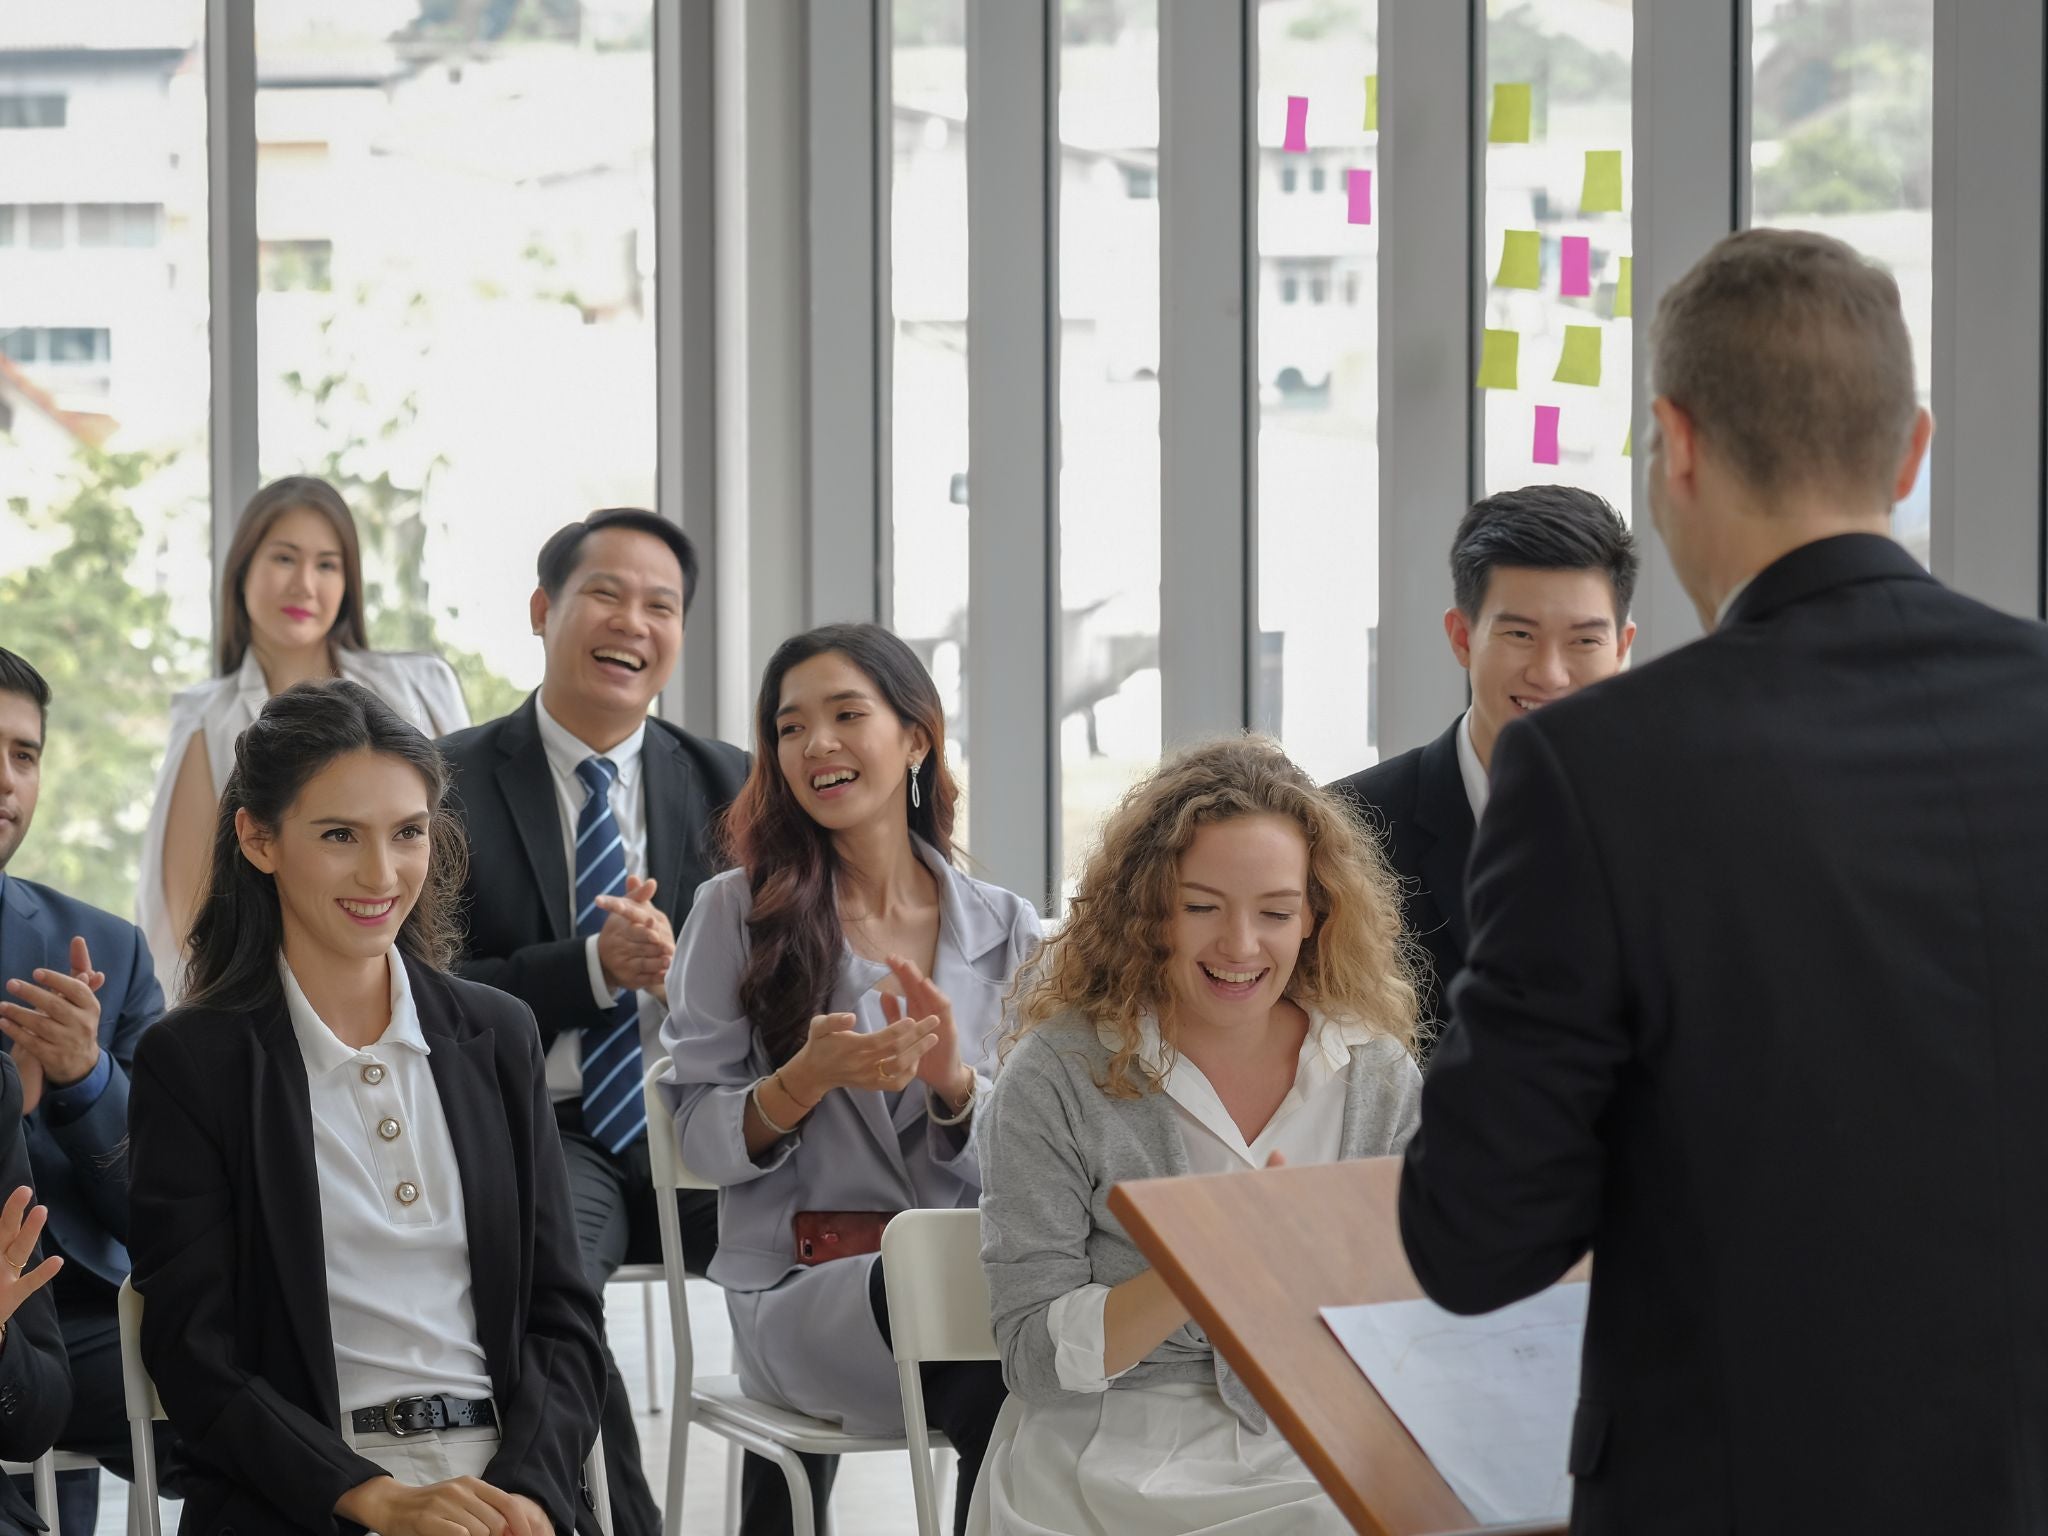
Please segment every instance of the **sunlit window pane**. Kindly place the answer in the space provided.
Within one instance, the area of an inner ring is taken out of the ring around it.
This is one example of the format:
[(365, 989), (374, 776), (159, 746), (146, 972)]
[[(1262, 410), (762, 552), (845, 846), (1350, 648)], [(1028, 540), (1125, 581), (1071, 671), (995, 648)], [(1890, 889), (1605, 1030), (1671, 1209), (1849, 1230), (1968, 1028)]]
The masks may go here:
[[(1913, 344), (1920, 403), (1929, 403), (1933, 325), (1933, 0), (1753, 0), (1752, 206), (1755, 225), (1810, 229), (1838, 237), (1884, 265), (1898, 283)], [(1931, 515), (1926, 465), (1916, 485), (1894, 512), (1894, 533), (1922, 560), (1928, 560)]]
[(1161, 738), (1159, 651), (1160, 510), (1159, 407), (1158, 28), (1154, 0), (1063, 0), (1059, 73), (1060, 543), (1056, 705), (1060, 746), (1062, 887), (1070, 889), (1103, 815), (1131, 782), (1157, 762)]
[(202, 676), (210, 631), (208, 279), (205, 87), (201, 0), (82, 5), (75, 0), (9, 0), (0, 19), (0, 131), (0, 164), (0, 644), (27, 657), (54, 689), (40, 799), (32, 828), (9, 870), (118, 913), (132, 912), (141, 840), (173, 693)]

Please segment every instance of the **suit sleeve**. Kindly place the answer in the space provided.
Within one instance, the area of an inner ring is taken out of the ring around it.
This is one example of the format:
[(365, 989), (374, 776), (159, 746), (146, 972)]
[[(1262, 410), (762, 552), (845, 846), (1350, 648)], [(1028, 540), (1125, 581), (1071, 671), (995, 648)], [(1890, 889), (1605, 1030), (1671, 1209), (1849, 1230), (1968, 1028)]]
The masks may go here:
[(130, 1234), (134, 1286), (145, 1298), (141, 1353), (170, 1418), (195, 1457), (245, 1489), (257, 1491), (300, 1529), (332, 1529), (334, 1504), (351, 1488), (385, 1473), (348, 1446), (335, 1428), (284, 1398), (268, 1381), (236, 1364), (236, 1198), (233, 1173), (208, 1127), (215, 1117), (218, 1085), (196, 1066), (175, 1034), (157, 1029), (146, 1034), (136, 1058), (130, 1110), (133, 1168)]
[[(484, 1475), (486, 1483), (533, 1499), (544, 1508), (557, 1531), (574, 1529), (583, 1463), (598, 1433), (605, 1388), (601, 1308), (584, 1275), (563, 1157), (541, 1062), (523, 1029), (516, 1041), (516, 1076), (508, 1073), (507, 1094), (524, 1087), (532, 1146), (534, 1218), (531, 1286), (517, 1388), (501, 1402), (501, 1442)], [(515, 1049), (501, 1042), (500, 1053)]]
[(1469, 896), (1474, 939), (1465, 970), (1451, 992), (1450, 1018), (1423, 1084), (1421, 1127), (1407, 1149), (1399, 1201), (1400, 1224), (1408, 1258), (1427, 1295), (1454, 1312), (1475, 1313), (1497, 1308), (1546, 1288), (1590, 1248), (1600, 1210), (1606, 1157), (1598, 1127), (1632, 1049), (1625, 1011), (1615, 904), (1587, 819), (1560, 764), (1535, 722), (1518, 722), (1502, 734), (1492, 767), (1492, 793), (1472, 857)]
[[(50, 1448), (68, 1420), (72, 1398), (72, 1379), (50, 1287), (46, 1286), (26, 1299), (7, 1322), (4, 1343), (0, 1343), (0, 1458), (28, 1463)], [(22, 1090), (12, 1058), (0, 1053), (0, 1200), (33, 1181), (22, 1127)], [(39, 1244), (27, 1267), (32, 1268), (45, 1257)]]
[(102, 1029), (109, 1072), (107, 1082), (91, 1106), (75, 1119), (62, 1122), (46, 1116), (48, 1133), (65, 1154), (90, 1201), (100, 1226), (125, 1245), (129, 1221), (128, 1125), (131, 1069), (141, 1036), (163, 1013), (163, 995), (141, 930), (124, 924), (130, 947), (127, 989), (119, 1001), (111, 1032)]

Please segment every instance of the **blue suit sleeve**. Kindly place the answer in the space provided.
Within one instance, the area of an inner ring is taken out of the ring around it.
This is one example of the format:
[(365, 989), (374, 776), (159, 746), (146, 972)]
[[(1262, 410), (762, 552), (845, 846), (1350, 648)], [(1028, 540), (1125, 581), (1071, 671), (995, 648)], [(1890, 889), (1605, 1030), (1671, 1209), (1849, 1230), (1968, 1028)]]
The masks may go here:
[[(163, 1014), (163, 997), (144, 938), (133, 925), (124, 925), (129, 947), (126, 984), (118, 1003), (110, 1008), (103, 994), (100, 1063), (83, 1083), (52, 1093), (45, 1128), (71, 1164), (103, 1228), (125, 1245), (128, 1228), (129, 1167), (127, 1153), (130, 1070), (141, 1035)], [(97, 1090), (88, 1086), (104, 1074)]]

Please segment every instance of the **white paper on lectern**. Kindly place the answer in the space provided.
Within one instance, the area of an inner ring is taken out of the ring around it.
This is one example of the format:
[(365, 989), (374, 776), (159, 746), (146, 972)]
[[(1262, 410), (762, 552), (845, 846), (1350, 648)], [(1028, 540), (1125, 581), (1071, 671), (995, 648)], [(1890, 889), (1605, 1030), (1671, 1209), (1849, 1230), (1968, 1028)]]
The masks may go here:
[(1569, 1282), (1482, 1317), (1457, 1316), (1426, 1300), (1321, 1308), (1327, 1325), (1475, 1518), (1488, 1524), (1565, 1518), (1572, 1490), (1567, 1468), (1589, 1286)]

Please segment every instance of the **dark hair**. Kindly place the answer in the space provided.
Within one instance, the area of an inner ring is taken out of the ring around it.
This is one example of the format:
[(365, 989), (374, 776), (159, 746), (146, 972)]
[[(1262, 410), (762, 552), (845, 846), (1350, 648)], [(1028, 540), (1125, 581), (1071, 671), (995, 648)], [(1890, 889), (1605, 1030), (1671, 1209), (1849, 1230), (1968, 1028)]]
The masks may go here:
[(748, 777), (726, 813), (723, 837), (729, 862), (745, 871), (752, 897), (751, 946), (739, 986), (738, 999), (773, 1063), (784, 1063), (804, 1045), (811, 1018), (822, 1010), (839, 970), (843, 939), (837, 904), (838, 857), (830, 835), (799, 805), (778, 763), (776, 718), (784, 678), (793, 667), (824, 653), (840, 653), (870, 679), (905, 727), (921, 727), (931, 741), (919, 806), (907, 806), (910, 831), (950, 860), (958, 789), (946, 761), (944, 709), (930, 677), (908, 644), (878, 624), (826, 625), (783, 642), (768, 661), (756, 705), (754, 750)]
[(329, 632), (329, 644), (360, 651), (370, 649), (362, 604), (363, 585), (359, 539), (353, 516), (337, 490), (324, 480), (304, 475), (280, 479), (258, 490), (242, 510), (228, 551), (221, 585), (216, 668), (223, 677), (239, 670), (251, 642), (251, 624), (243, 591), (249, 568), (272, 525), (285, 513), (301, 508), (321, 513), (333, 527), (342, 550), (345, 594)]
[(38, 706), (43, 731), (47, 731), (47, 716), (52, 697), (49, 685), (35, 667), (24, 658), (10, 650), (0, 647), (0, 692), (10, 692), (25, 695)]
[(1653, 390), (1689, 415), (1698, 433), (1756, 490), (1768, 495), (1806, 486), (1889, 493), (1907, 447), (1918, 408), (1911, 342), (1893, 277), (1838, 240), (1802, 230), (1750, 229), (1722, 239), (1662, 296), (1651, 333)]
[(269, 698), (255, 721), (236, 739), (234, 764), (220, 801), (206, 885), (187, 944), (186, 1004), (240, 1012), (273, 1003), (281, 994), (276, 958), (283, 941), (283, 919), (273, 876), (252, 865), (241, 850), (235, 814), (244, 809), (265, 828), (277, 829), (308, 782), (337, 758), (364, 749), (398, 758), (416, 769), (426, 782), (431, 813), (429, 873), (396, 941), (402, 950), (436, 969), (447, 969), (459, 948), (458, 899), (467, 861), (467, 844), (459, 823), (445, 805), (449, 773), (437, 747), (373, 693), (350, 679), (303, 682)]
[(592, 533), (617, 526), (646, 533), (662, 541), (676, 555), (683, 577), (683, 611), (686, 616), (697, 585), (699, 566), (694, 545), (678, 526), (647, 509), (619, 507), (595, 510), (579, 522), (567, 524), (549, 537), (540, 550), (537, 562), (537, 582), (552, 603), (576, 569), (581, 545)]
[(1459, 524), (1449, 555), (1455, 602), (1468, 619), (1477, 620), (1494, 570), (1505, 567), (1547, 570), (1598, 570), (1606, 573), (1613, 590), (1617, 625), (1627, 620), (1639, 569), (1639, 555), (1631, 532), (1607, 500), (1589, 491), (1565, 485), (1534, 485), (1484, 498), (1469, 509)]

